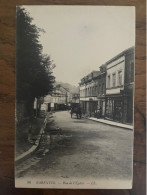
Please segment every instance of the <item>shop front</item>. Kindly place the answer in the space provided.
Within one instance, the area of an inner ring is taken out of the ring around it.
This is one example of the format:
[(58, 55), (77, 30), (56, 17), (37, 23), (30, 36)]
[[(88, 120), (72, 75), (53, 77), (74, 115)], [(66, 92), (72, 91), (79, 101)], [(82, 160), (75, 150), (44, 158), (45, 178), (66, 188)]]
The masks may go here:
[(85, 98), (84, 100), (80, 100), (80, 103), (83, 115), (84, 114), (86, 114), (90, 116), (94, 116), (95, 111), (96, 113), (98, 103), (97, 100), (97, 98), (93, 97), (95, 98)]
[(100, 110), (101, 114), (100, 112), (100, 117), (103, 118), (105, 117), (105, 97), (103, 96), (98, 96), (98, 100), (97, 109)]
[(95, 100), (96, 101), (92, 100), (91, 100), (87, 103), (89, 103), (89, 115), (92, 117), (94, 117), (95, 113), (97, 109), (98, 102)]
[(121, 122), (122, 124), (123, 120), (123, 105), (124, 103), (123, 96), (121, 95), (116, 96), (118, 95), (114, 96), (111, 96), (107, 97), (106, 95), (106, 100), (105, 105), (106, 103), (105, 110), (105, 118), (111, 120), (118, 122)]

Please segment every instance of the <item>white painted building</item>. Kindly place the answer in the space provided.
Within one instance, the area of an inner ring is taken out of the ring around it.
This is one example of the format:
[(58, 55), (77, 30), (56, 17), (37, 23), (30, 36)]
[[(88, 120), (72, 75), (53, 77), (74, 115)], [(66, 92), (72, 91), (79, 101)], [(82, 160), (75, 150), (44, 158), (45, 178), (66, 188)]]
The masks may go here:
[(106, 94), (120, 94), (120, 91), (123, 90), (124, 90), (124, 75), (125, 69), (124, 71), (125, 67), (125, 57), (124, 55), (122, 56), (117, 59), (111, 61), (107, 63), (107, 67), (106, 69), (107, 73), (106, 78)]
[(134, 75), (134, 47), (132, 47), (125, 50), (107, 62), (106, 63), (106, 88), (105, 105), (106, 103), (105, 110), (105, 118), (119, 122), (126, 123), (132, 123), (133, 119), (133, 81), (134, 77), (131, 75)]
[(48, 111), (53, 110), (64, 110), (68, 105), (71, 100), (72, 97), (68, 90), (67, 90), (61, 86), (56, 86), (56, 87), (53, 91), (51, 95), (50, 94), (44, 97), (44, 103), (48, 104)]

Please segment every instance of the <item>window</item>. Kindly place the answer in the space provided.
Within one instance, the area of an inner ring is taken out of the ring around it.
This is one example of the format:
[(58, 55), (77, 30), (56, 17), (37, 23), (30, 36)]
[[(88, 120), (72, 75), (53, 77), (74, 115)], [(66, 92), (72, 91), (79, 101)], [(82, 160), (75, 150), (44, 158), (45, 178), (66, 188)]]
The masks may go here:
[(95, 96), (96, 88), (94, 85), (93, 90), (93, 96)]
[(109, 89), (110, 87), (110, 75), (108, 75), (107, 86)]
[(96, 97), (98, 94), (98, 86), (96, 86)]
[(116, 76), (115, 72), (112, 76), (112, 86), (115, 87), (116, 85)]
[(101, 94), (101, 85), (99, 85), (99, 94)]
[(90, 95), (90, 88), (88, 88), (88, 98)]
[(85, 95), (87, 98), (87, 89), (86, 87)]
[(92, 96), (94, 96), (94, 87), (92, 87)]
[(118, 74), (118, 86), (121, 86), (122, 84), (122, 71), (119, 71)]
[(102, 85), (102, 94), (104, 94), (104, 82)]
[(96, 86), (96, 90), (95, 94), (97, 97), (98, 93), (98, 86)]

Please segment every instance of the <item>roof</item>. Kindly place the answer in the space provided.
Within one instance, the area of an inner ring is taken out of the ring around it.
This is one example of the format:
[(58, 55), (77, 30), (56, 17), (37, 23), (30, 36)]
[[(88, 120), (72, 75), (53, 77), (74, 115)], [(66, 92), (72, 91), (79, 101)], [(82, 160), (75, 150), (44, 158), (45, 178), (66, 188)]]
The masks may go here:
[(87, 81), (92, 79), (93, 78), (97, 77), (100, 73), (100, 71), (93, 71), (81, 79), (82, 80), (80, 81), (85, 80)]
[(116, 56), (112, 58), (103, 65), (108, 65), (109, 64), (113, 61), (124, 55), (125, 55), (130, 52), (134, 52), (135, 48), (134, 46), (133, 46), (129, 48), (116, 55)]
[(128, 54), (130, 52), (134, 52), (135, 48), (134, 46), (133, 46), (129, 48), (116, 55), (116, 56), (110, 59), (110, 60), (103, 64), (99, 67), (100, 71), (95, 71), (95, 70), (90, 73), (81, 79), (81, 82), (78, 84), (84, 84), (86, 82), (90, 81), (95, 78), (96, 78), (100, 75), (104, 74), (106, 72), (106, 68), (108, 64), (109, 64), (113, 61), (124, 55)]

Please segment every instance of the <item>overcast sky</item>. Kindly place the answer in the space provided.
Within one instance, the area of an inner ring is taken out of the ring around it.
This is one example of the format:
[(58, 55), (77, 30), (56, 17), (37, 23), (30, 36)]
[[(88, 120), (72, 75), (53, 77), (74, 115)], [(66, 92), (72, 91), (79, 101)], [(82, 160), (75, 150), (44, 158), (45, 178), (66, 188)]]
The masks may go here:
[(122, 51), (130, 47), (135, 45), (135, 8), (133, 7), (125, 6), (121, 7), (117, 6), (116, 7), (112, 6), (42, 6), (24, 6), (30, 14), (30, 16), (34, 18), (33, 22), (37, 27), (42, 28), (47, 32), (45, 34), (41, 33), (40, 41), (43, 46), (43, 52), (49, 55), (56, 65), (54, 72), (57, 81), (67, 82), (74, 85), (78, 85), (82, 77), (94, 70), (99, 70), (99, 66), (103, 64), (110, 59)]

